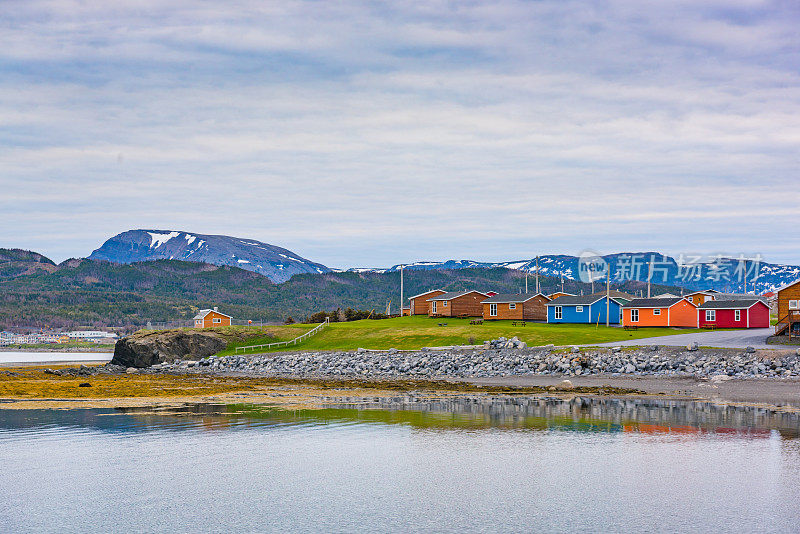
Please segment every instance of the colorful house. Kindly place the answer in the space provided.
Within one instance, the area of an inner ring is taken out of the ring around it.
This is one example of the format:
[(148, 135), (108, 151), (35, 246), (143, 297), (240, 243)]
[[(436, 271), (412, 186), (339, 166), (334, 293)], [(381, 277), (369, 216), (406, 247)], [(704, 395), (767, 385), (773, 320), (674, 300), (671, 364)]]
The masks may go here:
[(433, 317), (482, 317), (483, 313), (482, 301), (487, 299), (487, 294), (471, 290), (469, 291), (460, 291), (443, 293), (427, 300), (430, 306), (428, 314)]
[(547, 303), (547, 323), (572, 323), (605, 324), (607, 308), (608, 310), (609, 324), (619, 324), (623, 302), (612, 297), (607, 303), (607, 296), (589, 295), (585, 296), (562, 296)]
[(768, 328), (770, 324), (770, 309), (762, 300), (755, 298), (743, 300), (715, 300), (706, 302), (698, 307), (699, 327), (736, 328)]
[(195, 328), (205, 328), (223, 326), (231, 326), (232, 318), (231, 316), (219, 312), (217, 306), (212, 309), (206, 309), (200, 310), (194, 318), (194, 324)]
[(716, 296), (721, 292), (711, 289), (706, 290), (698, 291), (685, 295), (684, 297), (692, 302), (695, 306), (699, 306), (704, 303), (710, 301), (715, 300)]
[(784, 285), (776, 290), (777, 298), (777, 314), (778, 318), (775, 328), (775, 334), (780, 335), (788, 333), (792, 335), (800, 335), (800, 280)]
[(634, 299), (624, 306), (622, 312), (622, 326), (653, 327), (698, 327), (698, 321), (697, 306), (687, 298), (675, 297), (677, 298), (644, 298)]
[(546, 304), (551, 300), (546, 296), (540, 293), (538, 294), (497, 294), (488, 298), (482, 302), (483, 308), (483, 320), (513, 320), (536, 321), (546, 321), (547, 317), (547, 311)]
[(445, 293), (445, 291), (440, 289), (436, 289), (434, 290), (430, 290), (420, 294), (410, 297), (409, 296), (410, 305), (408, 309), (409, 311), (408, 315), (429, 315), (429, 304), (428, 299), (438, 296)]

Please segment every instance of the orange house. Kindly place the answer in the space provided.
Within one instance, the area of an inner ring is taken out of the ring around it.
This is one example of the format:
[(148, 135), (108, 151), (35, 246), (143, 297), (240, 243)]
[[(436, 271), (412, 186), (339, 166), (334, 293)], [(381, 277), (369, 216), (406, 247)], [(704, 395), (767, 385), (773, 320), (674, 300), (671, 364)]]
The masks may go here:
[(428, 315), (429, 311), (429, 304), (428, 299), (444, 294), (446, 292), (440, 289), (435, 289), (410, 297), (409, 296), (410, 305), (407, 309), (408, 313), (404, 311), (403, 315)]
[(217, 306), (212, 309), (206, 309), (200, 310), (194, 318), (194, 324), (195, 328), (205, 328), (223, 326), (231, 326), (232, 322), (232, 317), (223, 313), (219, 312)]
[(634, 299), (624, 306), (622, 322), (623, 326), (656, 327), (688, 327), (697, 328), (699, 324), (699, 317), (696, 305), (685, 298), (676, 297), (674, 298), (646, 298)]
[(694, 305), (699, 306), (708, 301), (715, 300), (715, 296), (720, 292), (712, 289), (708, 289), (710, 290), (698, 291), (685, 295), (685, 299), (686, 298), (691, 301)]

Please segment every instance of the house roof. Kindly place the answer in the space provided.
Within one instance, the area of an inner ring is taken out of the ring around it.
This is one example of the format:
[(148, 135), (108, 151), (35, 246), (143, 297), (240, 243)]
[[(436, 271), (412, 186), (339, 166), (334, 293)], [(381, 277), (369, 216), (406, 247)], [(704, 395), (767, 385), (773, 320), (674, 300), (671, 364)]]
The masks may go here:
[[(632, 300), (636, 298), (635, 295), (620, 291), (616, 290), (609, 290), (608, 294), (612, 298), (621, 298), (627, 300)], [(592, 294), (593, 296), (597, 296), (602, 297), (606, 296), (606, 291), (599, 291)]]
[(452, 300), (461, 296), (471, 293), (477, 293), (481, 295), (486, 296), (484, 293), (479, 292), (475, 290), (470, 290), (466, 291), (447, 292), (443, 294), (427, 300), (425, 301), (443, 301)]
[(592, 295), (586, 295), (582, 296), (562, 296), (555, 299), (548, 303), (547, 306), (554, 305), (590, 305), (602, 299), (603, 297)]
[(678, 297), (672, 298), (640, 298), (634, 299), (624, 306), (627, 308), (669, 308), (682, 301), (691, 302), (684, 298)]
[(208, 314), (213, 312), (223, 316), (225, 317), (232, 318), (231, 316), (218, 311), (216, 311), (212, 309), (203, 309), (198, 311), (197, 315), (192, 320), (196, 320), (205, 318)]
[(547, 298), (552, 298), (552, 295), (573, 296), (577, 296), (576, 295), (571, 293), (561, 291), (557, 291), (547, 295), (549, 297)]
[(790, 282), (779, 287), (773, 290), (776, 294), (781, 291), (795, 285), (800, 283), (800, 279), (797, 279), (797, 280)]
[(440, 292), (444, 293), (444, 290), (438, 289), (432, 289), (416, 295), (408, 297), (408, 300), (414, 299), (437, 291), (442, 291)]
[(749, 298), (751, 299), (727, 300), (720, 300), (708, 301), (700, 305), (698, 309), (744, 309), (749, 308), (758, 303), (762, 303), (766, 306), (763, 301), (757, 298)]
[(547, 296), (541, 293), (530, 293), (524, 294), (497, 294), (481, 302), (485, 304), (494, 303), (518, 303), (525, 302), (539, 296), (549, 300)]
[(702, 290), (696, 291), (689, 293), (684, 296), (689, 296), (699, 294), (716, 294), (720, 293), (719, 291), (712, 289), (705, 289), (707, 290)]
[(744, 293), (719, 293), (715, 296), (715, 300), (725, 301), (736, 300), (747, 300), (756, 299), (766, 301), (766, 297), (752, 294)]

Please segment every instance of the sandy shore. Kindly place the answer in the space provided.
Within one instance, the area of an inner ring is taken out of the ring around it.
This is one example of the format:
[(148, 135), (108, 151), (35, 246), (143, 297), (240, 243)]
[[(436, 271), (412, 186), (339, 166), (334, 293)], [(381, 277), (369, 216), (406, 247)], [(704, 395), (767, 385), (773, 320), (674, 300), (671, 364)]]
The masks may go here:
[[(642, 376), (606, 376), (600, 375), (569, 377), (572, 387), (585, 389), (577, 391), (562, 382), (568, 378), (557, 376), (523, 376), (459, 379), (440, 377), (433, 381), (371, 379), (340, 381), (321, 379), (262, 378), (238, 376), (232, 373), (197, 373), (178, 375), (167, 373), (73, 377), (54, 376), (41, 372), (48, 365), (36, 364), (2, 366), (0, 381), (7, 381), (8, 388), (0, 401), (0, 409), (29, 408), (43, 408), (172, 406), (189, 403), (242, 403), (265, 404), (293, 409), (318, 407), (344, 399), (348, 401), (398, 395), (398, 391), (415, 391), (420, 394), (445, 397), (455, 395), (523, 395), (533, 397), (556, 397), (568, 398), (579, 396), (630, 397), (707, 401), (724, 404), (754, 405), (781, 411), (800, 411), (800, 379), (745, 379), (715, 380), (688, 378)], [(77, 388), (80, 382), (92, 382), (92, 390)], [(76, 367), (56, 361), (52, 367)], [(206, 388), (207, 394), (195, 391), (199, 387)], [(173, 395), (163, 396), (163, 390), (173, 391)], [(120, 388), (103, 392), (102, 387)], [(132, 387), (140, 388), (131, 396)], [(615, 388), (609, 392), (598, 388)], [(35, 389), (43, 387), (62, 389)], [(35, 392), (49, 391), (43, 395)]]

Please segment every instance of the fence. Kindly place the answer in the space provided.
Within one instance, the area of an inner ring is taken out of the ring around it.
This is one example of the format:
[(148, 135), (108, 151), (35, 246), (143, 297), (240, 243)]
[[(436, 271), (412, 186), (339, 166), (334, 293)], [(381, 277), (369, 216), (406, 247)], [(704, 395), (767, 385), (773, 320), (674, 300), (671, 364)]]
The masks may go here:
[(325, 325), (329, 324), (329, 318), (326, 317), (325, 321), (307, 332), (291, 340), (264, 344), (239, 347), (235, 347), (235, 353), (237, 353), (241, 350), (246, 353), (248, 350), (255, 349), (267, 349), (275, 347), (294, 345), (312, 336), (321, 330)]

